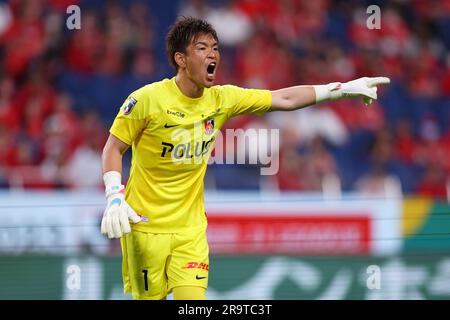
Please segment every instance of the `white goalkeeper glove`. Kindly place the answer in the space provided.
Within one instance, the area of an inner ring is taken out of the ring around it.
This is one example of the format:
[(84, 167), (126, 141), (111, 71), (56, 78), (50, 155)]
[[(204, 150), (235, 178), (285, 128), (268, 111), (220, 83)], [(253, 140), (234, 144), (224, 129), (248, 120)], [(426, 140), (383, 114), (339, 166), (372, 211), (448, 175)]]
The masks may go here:
[(377, 85), (386, 84), (390, 83), (390, 79), (386, 77), (365, 77), (343, 83), (337, 82), (322, 85), (317, 85), (313, 86), (316, 96), (316, 103), (318, 103), (327, 100), (335, 100), (347, 97), (363, 97), (364, 104), (369, 105), (372, 101), (377, 99)]
[(108, 236), (108, 238), (119, 238), (124, 234), (130, 233), (131, 229), (129, 219), (134, 223), (138, 223), (142, 220), (131, 207), (127, 203), (124, 198), (124, 187), (121, 183), (121, 173), (114, 171), (109, 171), (104, 174), (103, 177), (105, 185), (105, 193), (107, 201), (107, 206), (104, 212), (101, 224), (101, 233)]

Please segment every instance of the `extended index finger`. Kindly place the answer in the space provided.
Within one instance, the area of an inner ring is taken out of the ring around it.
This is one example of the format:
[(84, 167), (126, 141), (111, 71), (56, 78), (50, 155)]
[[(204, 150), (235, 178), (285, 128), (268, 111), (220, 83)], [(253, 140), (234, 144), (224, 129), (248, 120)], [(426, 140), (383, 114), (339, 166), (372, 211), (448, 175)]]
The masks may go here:
[(375, 77), (373, 78), (369, 78), (367, 81), (369, 87), (378, 86), (376, 85), (384, 84), (388, 84), (390, 83), (390, 79), (387, 77)]

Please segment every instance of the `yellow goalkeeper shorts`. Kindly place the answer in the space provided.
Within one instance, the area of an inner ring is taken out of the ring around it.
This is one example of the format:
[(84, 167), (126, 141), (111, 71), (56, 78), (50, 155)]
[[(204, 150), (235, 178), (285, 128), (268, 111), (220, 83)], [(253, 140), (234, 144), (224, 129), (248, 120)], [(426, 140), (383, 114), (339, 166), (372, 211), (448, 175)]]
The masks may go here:
[(166, 234), (158, 234), (136, 231), (134, 230), (121, 238), (122, 256), (122, 273), (125, 293), (131, 293), (134, 299), (163, 299), (170, 293), (174, 287), (183, 286), (195, 286), (207, 288), (208, 284), (209, 262), (209, 251), (205, 227), (195, 230), (182, 233)]

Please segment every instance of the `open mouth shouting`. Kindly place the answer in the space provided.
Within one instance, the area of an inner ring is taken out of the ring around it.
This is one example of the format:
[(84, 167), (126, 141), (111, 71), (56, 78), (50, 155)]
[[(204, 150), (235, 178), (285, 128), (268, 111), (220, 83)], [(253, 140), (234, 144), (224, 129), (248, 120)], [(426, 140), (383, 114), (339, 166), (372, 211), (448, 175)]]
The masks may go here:
[(207, 80), (210, 81), (214, 81), (215, 73), (216, 68), (217, 64), (214, 60), (213, 62), (210, 62), (207, 66)]

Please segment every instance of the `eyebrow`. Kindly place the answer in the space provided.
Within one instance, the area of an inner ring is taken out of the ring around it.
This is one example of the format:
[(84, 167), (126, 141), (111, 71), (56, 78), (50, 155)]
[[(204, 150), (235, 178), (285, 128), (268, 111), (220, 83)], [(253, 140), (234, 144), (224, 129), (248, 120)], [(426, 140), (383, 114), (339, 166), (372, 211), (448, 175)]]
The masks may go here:
[[(208, 46), (208, 45), (207, 43), (202, 41), (199, 41), (194, 44), (195, 45), (203, 45)], [(216, 46), (219, 44), (216, 42), (214, 42), (212, 46)]]

